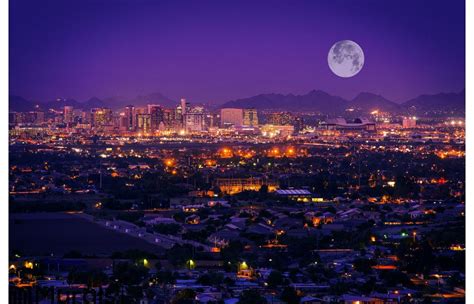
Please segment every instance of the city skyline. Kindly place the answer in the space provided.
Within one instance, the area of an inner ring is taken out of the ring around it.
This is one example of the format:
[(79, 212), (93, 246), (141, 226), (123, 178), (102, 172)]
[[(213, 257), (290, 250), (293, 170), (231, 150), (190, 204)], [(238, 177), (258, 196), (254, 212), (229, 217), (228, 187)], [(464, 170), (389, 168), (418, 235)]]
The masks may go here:
[[(320, 89), (350, 100), (360, 92), (368, 91), (398, 102), (424, 94), (433, 94), (441, 92), (458, 92), (464, 89), (464, 9), (461, 2), (448, 5), (444, 1), (430, 2), (430, 10), (426, 10), (421, 2), (385, 2), (381, 4), (370, 1), (349, 4), (341, 2), (323, 3), (300, 2), (293, 4), (278, 2), (271, 6), (265, 3), (253, 4), (243, 2), (231, 7), (216, 2), (194, 3), (155, 3), (144, 1), (137, 5), (125, 2), (110, 3), (98, 1), (62, 3), (58, 1), (49, 1), (47, 6), (29, 1), (15, 1), (10, 8), (10, 93), (30, 99), (50, 100), (60, 96), (85, 100), (91, 97), (132, 96), (158, 91), (175, 100), (185, 95), (189, 100), (218, 104), (231, 100), (264, 93), (303, 94), (314, 89)], [(360, 44), (366, 55), (366, 63), (361, 73), (350, 79), (340, 79), (331, 72), (327, 65), (327, 54), (332, 44), (340, 39), (352, 39)], [(32, 22), (22, 23), (23, 18), (28, 18)]]

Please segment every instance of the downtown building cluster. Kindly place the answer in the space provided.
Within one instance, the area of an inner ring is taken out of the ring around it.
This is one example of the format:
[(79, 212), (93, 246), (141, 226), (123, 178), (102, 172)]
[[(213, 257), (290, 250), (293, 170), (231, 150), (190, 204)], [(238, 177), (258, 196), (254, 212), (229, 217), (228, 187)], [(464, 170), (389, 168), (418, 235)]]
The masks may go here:
[(260, 113), (254, 108), (225, 108), (212, 110), (200, 105), (192, 105), (183, 98), (175, 107), (165, 107), (152, 103), (142, 106), (128, 105), (116, 111), (108, 107), (95, 107), (88, 109), (82, 109), (67, 105), (53, 109), (44, 110), (38, 105), (33, 111), (9, 112), (9, 124), (12, 135), (25, 134), (28, 138), (41, 136), (53, 133), (92, 135), (131, 136), (144, 137), (180, 135), (178, 136), (197, 135), (262, 135), (266, 137), (287, 137), (295, 134), (303, 128), (303, 120), (290, 112), (282, 112)]
[(201, 106), (191, 106), (185, 99), (181, 99), (180, 103), (174, 108), (165, 108), (159, 105), (153, 104), (148, 104), (142, 107), (131, 105), (127, 105), (122, 111), (116, 112), (109, 108), (93, 108), (89, 111), (82, 111), (80, 116), (74, 116), (69, 113), (74, 111), (69, 107), (64, 107), (63, 115), (64, 123), (79, 128), (108, 132), (136, 133), (138, 135), (150, 135), (157, 134), (161, 132), (171, 132), (182, 133), (201, 132), (215, 125), (215, 116)]

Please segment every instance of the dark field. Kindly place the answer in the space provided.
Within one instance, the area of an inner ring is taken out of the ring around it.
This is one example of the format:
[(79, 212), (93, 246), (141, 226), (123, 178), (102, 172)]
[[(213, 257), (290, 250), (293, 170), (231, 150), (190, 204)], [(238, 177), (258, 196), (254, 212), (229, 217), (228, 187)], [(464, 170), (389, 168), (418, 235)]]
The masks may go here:
[(106, 229), (97, 224), (88, 221), (71, 214), (59, 213), (36, 213), (32, 214), (11, 214), (9, 221), (9, 252), (18, 251), (23, 255), (49, 255), (62, 256), (63, 254), (74, 250), (89, 255), (109, 255), (114, 252), (135, 249), (146, 251), (157, 254), (161, 252), (161, 248), (142, 240)]

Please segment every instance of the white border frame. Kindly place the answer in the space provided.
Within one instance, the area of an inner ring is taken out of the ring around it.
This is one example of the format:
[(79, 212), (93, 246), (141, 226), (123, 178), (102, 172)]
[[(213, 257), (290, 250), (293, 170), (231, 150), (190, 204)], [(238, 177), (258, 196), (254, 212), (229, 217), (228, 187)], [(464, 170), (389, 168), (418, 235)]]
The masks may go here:
[[(0, 1), (0, 94), (1, 98), (0, 107), (0, 120), (2, 123), (2, 129), (0, 133), (0, 143), (1, 147), (0, 156), (0, 165), (1, 163), (0, 175), (0, 241), (2, 245), (0, 252), (1, 267), (0, 272), (0, 293), (1, 303), (8, 303), (8, 233), (8, 130), (8, 97), (9, 93), (8, 76), (8, 30), (9, 0)], [(474, 21), (470, 18), (473, 18), (474, 1), (469, 0), (465, 1), (466, 9), (466, 78), (465, 82), (466, 86), (466, 201), (470, 201), (474, 194), (474, 186), (473, 182), (474, 174), (474, 163), (472, 155), (474, 147), (471, 134), (474, 134), (474, 103), (474, 91), (466, 84), (472, 84), (474, 80), (474, 38)], [(471, 213), (470, 205), (466, 203), (466, 303), (474, 302), (474, 296), (472, 296), (470, 291), (474, 289), (474, 284), (471, 275), (474, 274), (474, 262), (468, 258), (471, 251), (471, 244), (474, 244), (474, 222), (473, 224), (474, 217)], [(448, 0), (445, 5), (449, 5)]]
[(0, 265), (1, 269), (0, 274), (0, 302), (4, 303), (8, 303), (8, 246), (8, 213), (8, 178), (9, 174), (8, 165), (8, 95), (9, 88), (8, 77), (8, 62), (9, 42), (8, 38), (9, 6), (9, 0), (0, 1), (0, 91), (0, 120), (2, 126), (0, 132), (0, 144), (1, 148), (0, 153), (0, 230), (0, 242), (1, 246), (0, 255)]
[(466, 111), (466, 115), (465, 119), (466, 125), (466, 179), (465, 183), (466, 187), (465, 191), (466, 201), (465, 208), (466, 206), (466, 264), (466, 303), (471, 303), (474, 299), (470, 291), (474, 289), (474, 282), (470, 277), (474, 272), (474, 265), (473, 261), (469, 259), (469, 255), (472, 251), (471, 247), (474, 242), (474, 222), (473, 224), (474, 217), (471, 213), (471, 201), (474, 196), (474, 187), (473, 183), (474, 173), (474, 164), (472, 154), (474, 147), (471, 134), (474, 132), (474, 104), (471, 103), (474, 101), (474, 92), (468, 84), (472, 85), (474, 78), (474, 62), (473, 57), (474, 51), (473, 26), (474, 28), (473, 13), (474, 5), (472, 0), (465, 0), (466, 37), (466, 48), (465, 52), (466, 62), (466, 75), (465, 79), (466, 97), (465, 101)]

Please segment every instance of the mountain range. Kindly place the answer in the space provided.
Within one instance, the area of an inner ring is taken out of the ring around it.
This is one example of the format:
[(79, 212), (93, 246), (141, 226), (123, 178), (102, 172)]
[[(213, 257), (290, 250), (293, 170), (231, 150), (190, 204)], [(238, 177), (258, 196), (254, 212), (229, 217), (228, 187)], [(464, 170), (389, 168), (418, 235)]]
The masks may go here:
[(465, 108), (465, 91), (454, 93), (442, 93), (431, 95), (421, 95), (402, 103), (398, 103), (391, 101), (380, 95), (367, 92), (363, 92), (359, 94), (353, 99), (349, 100), (336, 96), (331, 95), (321, 90), (314, 90), (302, 95), (286, 94), (261, 94), (256, 96), (230, 101), (221, 105), (222, 108), (227, 107), (245, 108), (252, 107), (261, 110), (271, 109), (275, 110), (296, 111), (300, 112), (305, 111), (313, 111), (331, 115), (340, 115), (349, 109), (356, 113), (367, 114), (375, 110), (384, 111), (394, 113), (405, 113), (422, 114), (428, 112), (452, 112), (452, 114), (464, 114)]
[(82, 102), (69, 98), (59, 98), (55, 100), (45, 101), (46, 102), (28, 100), (20, 96), (14, 95), (9, 95), (9, 111), (14, 111), (18, 112), (31, 111), (35, 109), (40, 109), (44, 110), (53, 109), (59, 109), (65, 106), (71, 106), (79, 109), (88, 110), (92, 108), (107, 107), (115, 110), (124, 108), (126, 106), (131, 104), (135, 106), (145, 106), (148, 104), (159, 104), (166, 107), (173, 107), (178, 103), (160, 93), (153, 93), (148, 95), (140, 95), (133, 98), (129, 98), (118, 96), (101, 99), (94, 97)]
[[(260, 94), (255, 96), (229, 101), (215, 107), (216, 109), (232, 107), (239, 108), (255, 108), (259, 110), (270, 110), (293, 111), (301, 112), (306, 111), (317, 112), (329, 115), (342, 115), (349, 109), (356, 114), (367, 114), (374, 110), (385, 111), (393, 113), (406, 113), (417, 114), (442, 112), (459, 115), (463, 115), (465, 111), (465, 90), (455, 93), (424, 94), (402, 103), (393, 102), (380, 95), (367, 92), (363, 92), (350, 100), (319, 90), (313, 90), (305, 94), (300, 95), (290, 94)], [(108, 107), (116, 110), (121, 109), (130, 104), (137, 106), (145, 106), (149, 104), (159, 104), (165, 107), (175, 107), (178, 103), (160, 93), (153, 93), (148, 95), (140, 95), (134, 98), (125, 98), (120, 96), (101, 99), (94, 97), (82, 102), (72, 99), (66, 99), (60, 98), (52, 101), (36, 102), (13, 95), (9, 95), (9, 110), (18, 112), (30, 111), (36, 108), (45, 110), (50, 109), (59, 109), (67, 105), (86, 110), (97, 107)]]

